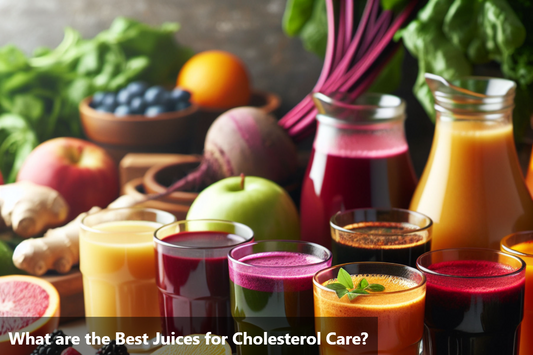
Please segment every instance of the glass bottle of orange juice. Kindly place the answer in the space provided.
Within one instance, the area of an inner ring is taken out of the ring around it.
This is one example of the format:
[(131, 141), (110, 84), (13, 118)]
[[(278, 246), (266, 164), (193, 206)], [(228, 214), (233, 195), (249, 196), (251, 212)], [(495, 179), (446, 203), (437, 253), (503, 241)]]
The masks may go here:
[(533, 229), (533, 201), (528, 191), (520, 168), (513, 137), (512, 112), (516, 84), (510, 80), (482, 77), (472, 77), (450, 82), (432, 74), (426, 74), (426, 80), (435, 98), (436, 124), (434, 139), (428, 162), (412, 199), (410, 209), (426, 214), (434, 221), (432, 249), (467, 247), (487, 247), (499, 249), (499, 240), (504, 236), (516, 231)]

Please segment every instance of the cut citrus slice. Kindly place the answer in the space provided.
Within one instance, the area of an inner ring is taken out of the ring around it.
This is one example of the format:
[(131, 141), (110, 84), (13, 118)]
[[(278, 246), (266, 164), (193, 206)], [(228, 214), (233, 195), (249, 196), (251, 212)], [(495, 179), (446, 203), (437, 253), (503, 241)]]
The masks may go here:
[(46, 281), (37, 277), (18, 275), (0, 277), (0, 354), (21, 355), (27, 355), (37, 346), (27, 345), (12, 345), (10, 342), (9, 333), (17, 332), (21, 334), (27, 332), (33, 336), (43, 336), (57, 328), (59, 320), (59, 294), (53, 285)]
[[(230, 346), (226, 341), (223, 345), (219, 340), (220, 345), (214, 345), (213, 342), (208, 345), (205, 339), (205, 334), (194, 334), (190, 337), (197, 337), (200, 339), (200, 343), (196, 345), (168, 345), (164, 346), (151, 354), (154, 355), (196, 355), (200, 354), (205, 355), (231, 355), (232, 351)], [(222, 340), (220, 336), (216, 335), (211, 335), (211, 338), (216, 338)]]

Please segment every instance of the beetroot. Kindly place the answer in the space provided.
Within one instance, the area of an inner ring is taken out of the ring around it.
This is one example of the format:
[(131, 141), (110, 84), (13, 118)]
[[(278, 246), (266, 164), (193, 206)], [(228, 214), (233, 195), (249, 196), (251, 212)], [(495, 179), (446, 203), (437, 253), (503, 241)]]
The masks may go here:
[[(243, 174), (266, 178), (282, 184), (295, 173), (297, 166), (296, 150), (293, 141), (297, 142), (315, 133), (317, 109), (313, 105), (312, 94), (309, 94), (277, 123), (275, 119), (256, 108), (244, 107), (233, 109), (221, 115), (213, 124), (208, 132), (205, 144), (204, 159), (198, 169), (169, 187), (165, 193), (151, 197), (152, 199), (164, 196), (176, 190), (195, 190), (226, 177)], [(328, 20), (328, 41), (323, 69), (313, 91), (331, 95), (338, 93), (345, 93), (347, 98), (353, 101), (369, 87), (399, 47), (400, 43), (393, 41), (394, 34), (405, 23), (416, 8), (417, 0), (409, 1), (395, 17), (391, 10), (379, 11), (380, 0), (367, 0), (362, 16), (356, 27), (355, 10), (353, 0), (325, 0)]]
[(166, 192), (158, 195), (151, 196), (150, 199), (162, 197), (174, 191), (195, 190), (224, 178), (241, 174), (262, 177), (282, 184), (288, 181), (294, 174), (297, 168), (297, 158), (296, 147), (288, 135), (272, 116), (254, 107), (238, 107), (225, 112), (214, 121), (207, 134), (204, 149), (204, 159), (197, 169), (169, 187)]

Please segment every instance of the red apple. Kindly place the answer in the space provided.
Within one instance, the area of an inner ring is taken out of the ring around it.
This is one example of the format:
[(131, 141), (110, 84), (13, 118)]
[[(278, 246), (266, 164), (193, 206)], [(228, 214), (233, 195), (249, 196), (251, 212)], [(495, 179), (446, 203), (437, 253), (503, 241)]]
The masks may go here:
[(69, 205), (69, 221), (81, 213), (87, 211), (94, 206), (105, 207), (119, 196), (119, 181), (117, 168), (111, 157), (101, 148), (89, 142), (75, 138), (55, 138), (41, 144), (32, 151), (23, 164), (17, 176), (17, 181), (27, 180), (37, 184), (53, 188), (63, 196)]
[(4, 183), (3, 178), (1, 172), (0, 173), (0, 185), (2, 185)]

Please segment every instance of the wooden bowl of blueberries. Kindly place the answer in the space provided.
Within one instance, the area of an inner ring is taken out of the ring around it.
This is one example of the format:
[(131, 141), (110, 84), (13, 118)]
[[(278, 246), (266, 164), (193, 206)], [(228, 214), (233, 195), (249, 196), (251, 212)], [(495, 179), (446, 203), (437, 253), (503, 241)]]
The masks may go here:
[(186, 151), (191, 139), (191, 131), (194, 127), (194, 117), (199, 108), (190, 102), (190, 92), (177, 88), (168, 90), (161, 86), (149, 86), (143, 82), (132, 82), (124, 88), (115, 93), (111, 92), (98, 92), (82, 101), (79, 108), (82, 126), (87, 137), (94, 142), (109, 150), (116, 150), (122, 153), (131, 152), (175, 152)]

